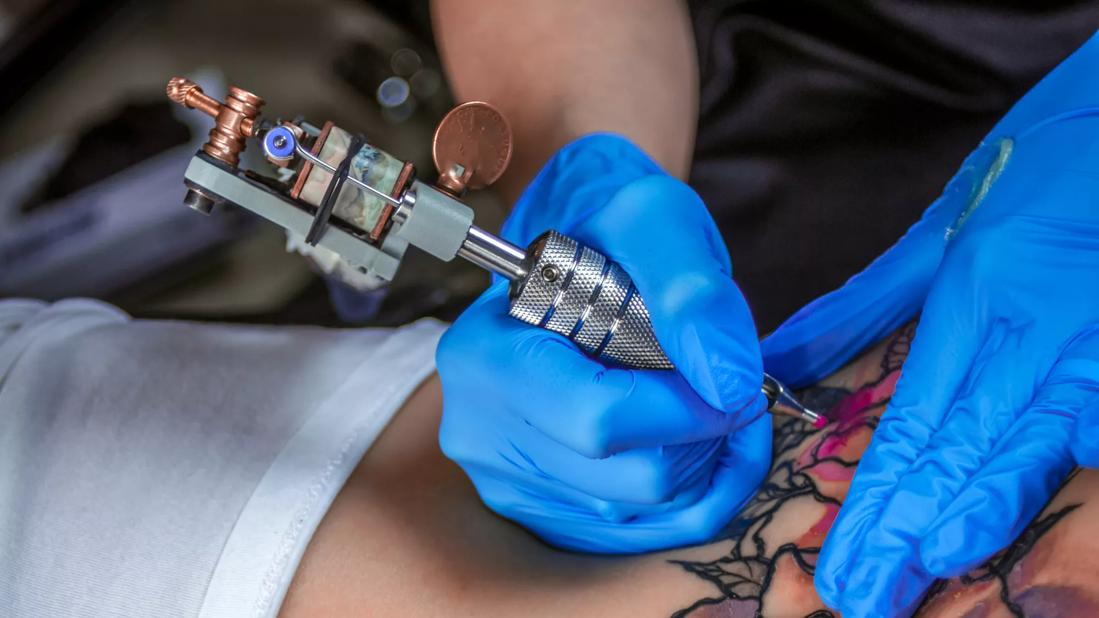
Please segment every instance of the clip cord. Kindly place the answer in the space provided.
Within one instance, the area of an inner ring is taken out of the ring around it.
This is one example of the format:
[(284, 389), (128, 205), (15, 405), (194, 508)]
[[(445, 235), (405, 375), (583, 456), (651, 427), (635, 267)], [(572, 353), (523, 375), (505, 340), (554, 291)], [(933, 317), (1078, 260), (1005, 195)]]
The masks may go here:
[(318, 243), (327, 227), (330, 216), (343, 185), (349, 175), (351, 164), (365, 140), (355, 134), (351, 138), (346, 156), (332, 173), (333, 177), (327, 187), (323, 198), (317, 209), (313, 221), (305, 239), (306, 244), (314, 246)]

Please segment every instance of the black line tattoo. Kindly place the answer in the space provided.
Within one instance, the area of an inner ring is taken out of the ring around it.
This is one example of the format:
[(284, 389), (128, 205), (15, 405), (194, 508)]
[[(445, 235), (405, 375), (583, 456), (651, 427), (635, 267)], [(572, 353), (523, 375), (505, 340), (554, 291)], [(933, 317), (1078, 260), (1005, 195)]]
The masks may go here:
[[(793, 420), (775, 424), (773, 440), (774, 465), (766, 480), (752, 500), (715, 540), (727, 540), (733, 543), (727, 554), (710, 561), (672, 560), (668, 562), (713, 585), (716, 594), (702, 598), (673, 614), (673, 618), (715, 616), (728, 614), (766, 616), (765, 598), (781, 560), (789, 558), (811, 580), (820, 546), (801, 547), (792, 542), (769, 548), (765, 532), (783, 506), (796, 498), (810, 498), (822, 504), (839, 506), (840, 502), (822, 491), (806, 471), (823, 463), (853, 468), (859, 463), (821, 454), (820, 450), (830, 437), (845, 438), (839, 434), (877, 428), (878, 420), (875, 414), (864, 414), (849, 421), (833, 423), (820, 430)], [(1034, 521), (1012, 546), (969, 575), (967, 583), (996, 578), (1001, 586), (1001, 599), (1014, 616), (1023, 616), (1022, 611), (1012, 598), (1006, 577), (1042, 536), (1079, 505), (1071, 505)], [(910, 324), (895, 335), (882, 355), (879, 375), (858, 390), (873, 389), (900, 370), (915, 332), (915, 324)], [(813, 409), (834, 411), (853, 391), (839, 388), (812, 387), (799, 393), (799, 397)], [(797, 454), (817, 433), (824, 434), (809, 454), (808, 462)], [(819, 609), (809, 614), (808, 618), (835, 618), (830, 611)], [(888, 405), (887, 396), (879, 401), (869, 401), (864, 410)], [(945, 582), (939, 582), (928, 595), (929, 599), (942, 590)]]

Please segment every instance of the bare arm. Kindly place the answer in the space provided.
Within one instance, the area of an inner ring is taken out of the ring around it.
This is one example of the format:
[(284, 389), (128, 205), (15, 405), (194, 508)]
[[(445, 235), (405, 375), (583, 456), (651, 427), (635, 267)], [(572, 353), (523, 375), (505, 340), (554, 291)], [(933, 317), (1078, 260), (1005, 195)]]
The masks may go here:
[(697, 120), (698, 77), (696, 52), (685, 3), (675, 0), (432, 0), (432, 13), (435, 35), (451, 85), (459, 101), (486, 100), (499, 108), (509, 120), (515, 135), (514, 159), (499, 188), (510, 203), (556, 150), (577, 137), (591, 132), (610, 131), (625, 135), (653, 156), (669, 173), (685, 178), (689, 167)]
[[(486, 510), (459, 469), (440, 454), (436, 440), (441, 402), (437, 379), (429, 380), (408, 402), (361, 462), (321, 524), (301, 564), (281, 613), (284, 617), (370, 614), (385, 615), (668, 615), (710, 618), (721, 616), (830, 616), (812, 589), (812, 574), (817, 552), (846, 493), (854, 469), (893, 390), (914, 329), (907, 327), (863, 357), (802, 395), (820, 409), (828, 409), (834, 422), (819, 432), (792, 421), (777, 426), (774, 437), (776, 461), (766, 484), (721, 537), (704, 546), (641, 556), (614, 558), (568, 554), (554, 550)], [(1013, 546), (966, 576), (939, 583), (930, 594), (919, 616), (1052, 615), (1099, 616), (1098, 556), (1099, 472), (1085, 471), (1075, 475)]]

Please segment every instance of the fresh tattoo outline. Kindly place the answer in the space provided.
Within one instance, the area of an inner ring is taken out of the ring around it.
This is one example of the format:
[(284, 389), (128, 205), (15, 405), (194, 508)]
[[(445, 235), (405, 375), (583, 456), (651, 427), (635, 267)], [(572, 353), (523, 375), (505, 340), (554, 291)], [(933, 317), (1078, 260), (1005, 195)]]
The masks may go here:
[[(673, 618), (700, 617), (722, 613), (721, 606), (736, 602), (739, 615), (746, 611), (758, 616), (765, 615), (764, 601), (779, 562), (789, 557), (808, 578), (812, 578), (820, 546), (801, 547), (796, 542), (786, 542), (770, 551), (763, 533), (781, 508), (792, 499), (808, 497), (838, 510), (842, 502), (824, 493), (807, 471), (823, 463), (854, 469), (859, 462), (819, 452), (828, 439), (868, 428), (872, 431), (878, 426), (878, 416), (864, 412), (888, 405), (890, 395), (879, 398), (869, 397), (860, 405), (858, 414), (839, 419), (834, 416), (838, 404), (856, 395), (873, 393), (888, 380), (896, 381), (915, 332), (915, 322), (899, 330), (886, 346), (877, 376), (855, 390), (818, 386), (810, 387), (798, 395), (812, 409), (828, 410), (831, 423), (820, 431), (790, 418), (775, 426), (773, 441), (774, 465), (757, 494), (734, 520), (713, 541), (729, 540), (734, 543), (726, 554), (714, 560), (700, 561), (672, 559), (667, 562), (714, 586), (718, 594), (701, 598), (673, 614)], [(1052, 513), (1036, 518), (1012, 545), (972, 572), (960, 577), (964, 585), (996, 579), (1000, 585), (1000, 600), (1013, 616), (1024, 617), (1022, 610), (1012, 599), (1007, 575), (1029, 552), (1041, 537), (1080, 505), (1070, 504)], [(808, 454), (808, 460), (795, 454), (817, 433), (821, 437)], [(925, 598), (925, 603), (944, 590), (947, 581), (936, 582)], [(807, 618), (834, 618), (834, 614), (825, 608), (808, 613)]]

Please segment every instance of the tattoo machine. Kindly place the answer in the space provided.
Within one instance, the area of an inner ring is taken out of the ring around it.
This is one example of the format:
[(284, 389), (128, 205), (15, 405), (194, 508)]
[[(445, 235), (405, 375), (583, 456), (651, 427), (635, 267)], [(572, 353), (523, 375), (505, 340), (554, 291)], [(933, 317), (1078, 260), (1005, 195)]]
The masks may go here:
[[(507, 121), (494, 107), (482, 102), (464, 103), (447, 114), (436, 129), (432, 153), (439, 175), (433, 186), (416, 179), (413, 165), (392, 156), (329, 122), (318, 128), (302, 120), (264, 120), (258, 115), (264, 100), (240, 88), (230, 88), (224, 104), (206, 95), (194, 82), (178, 77), (170, 79), (166, 94), (173, 101), (213, 117), (216, 123), (202, 149), (192, 158), (184, 174), (185, 204), (207, 215), (219, 202), (241, 206), (301, 237), (311, 247), (325, 249), (340, 257), (347, 271), (389, 282), (394, 277), (409, 243), (446, 262), (458, 257), (510, 279), (510, 316), (564, 335), (593, 357), (632, 368), (673, 369), (656, 338), (648, 311), (626, 272), (600, 253), (554, 231), (547, 231), (524, 250), (473, 225), (474, 211), (460, 200), (466, 190), (483, 188), (498, 180), (511, 158), (512, 138)], [(763, 387), (771, 412), (800, 418), (820, 427), (826, 419), (802, 405), (781, 383), (765, 373)], [(249, 138), (258, 139), (275, 175), (238, 168), (239, 156)]]

